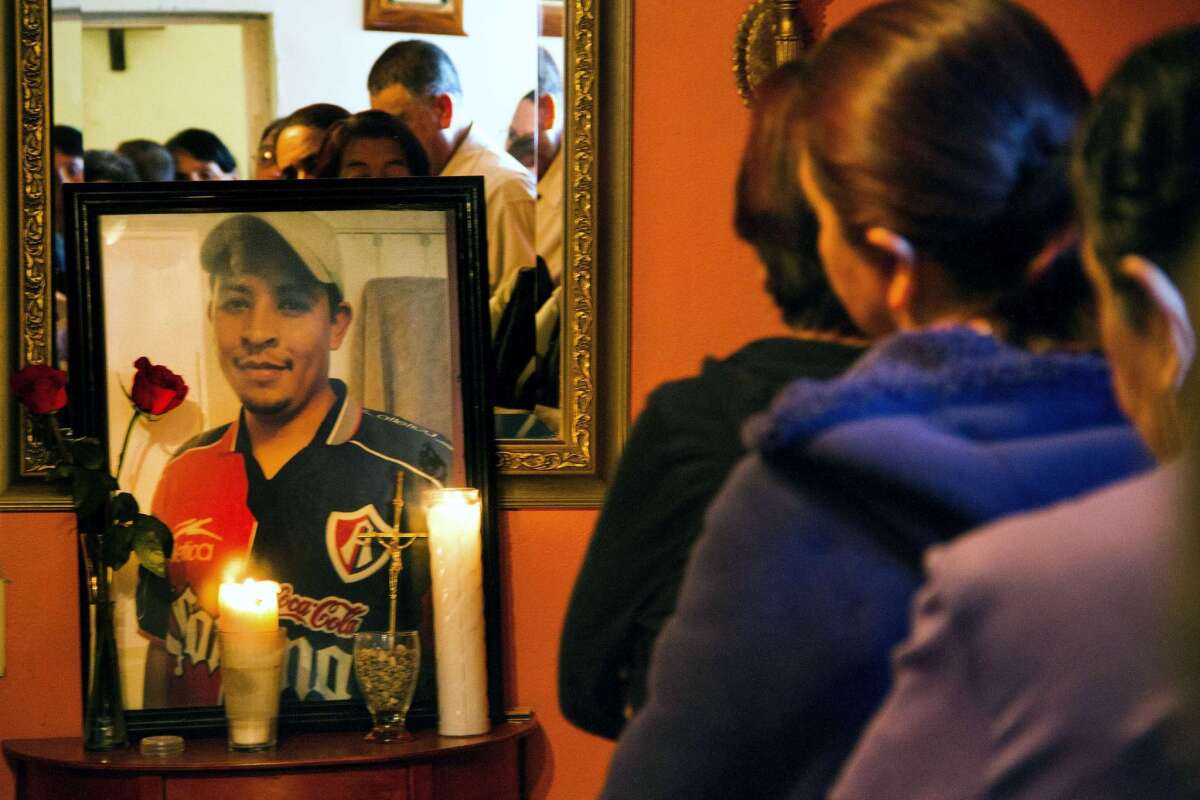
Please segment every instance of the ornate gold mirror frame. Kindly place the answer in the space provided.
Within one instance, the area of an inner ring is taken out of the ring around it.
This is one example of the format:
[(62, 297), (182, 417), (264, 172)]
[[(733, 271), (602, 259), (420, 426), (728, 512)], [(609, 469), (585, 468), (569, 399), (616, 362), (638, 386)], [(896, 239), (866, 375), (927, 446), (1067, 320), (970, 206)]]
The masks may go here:
[[(501, 441), (499, 446), (500, 496), (504, 507), (562, 507), (598, 505), (626, 433), (628, 412), (629, 294), (629, 219), (630, 207), (632, 0), (568, 0), (565, 46), (568, 85), (566, 229), (565, 326), (563, 333), (563, 437), (553, 442)], [(47, 0), (11, 0), (15, 5), (14, 33), (16, 62), (15, 181), (17, 296), (16, 320), (18, 355), (15, 368), (48, 362), (51, 356), (49, 267), (51, 259), (50, 206), (50, 20)], [(30, 478), (51, 467), (48, 454), (22, 413), (16, 423), (19, 474)], [(1, 504), (12, 507), (65, 507), (66, 498), (40, 499), (45, 493), (27, 482), (10, 488)]]

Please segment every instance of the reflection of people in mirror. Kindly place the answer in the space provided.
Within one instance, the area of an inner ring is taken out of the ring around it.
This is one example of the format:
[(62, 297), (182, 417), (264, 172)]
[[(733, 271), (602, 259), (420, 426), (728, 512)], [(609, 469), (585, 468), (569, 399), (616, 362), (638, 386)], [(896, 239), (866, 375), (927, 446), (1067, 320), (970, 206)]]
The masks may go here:
[(288, 118), (280, 117), (269, 123), (262, 131), (255, 154), (253, 176), (254, 180), (273, 180), (282, 178), (282, 173), (277, 163), (276, 156), (276, 147), (278, 135)]
[(174, 157), (166, 147), (148, 139), (133, 139), (122, 142), (115, 151), (132, 161), (138, 176), (136, 180), (150, 182), (166, 182), (174, 179), (175, 169)]
[(334, 124), (325, 138), (317, 159), (316, 175), (323, 178), (376, 178), (422, 176), (429, 176), (429, 161), (420, 143), (402, 120), (385, 112), (373, 110), (367, 110), (352, 115)]
[[(552, 282), (560, 285), (563, 263), (563, 217), (564, 169), (561, 154), (564, 104), (562, 78), (558, 67), (546, 47), (538, 47), (538, 86), (519, 100), (510, 123), (506, 147), (509, 154), (526, 166), (537, 179), (536, 221), (536, 252), (546, 263)], [(512, 289), (514, 276), (508, 275), (493, 295), (493, 307), (498, 297), (504, 302)]]
[(51, 251), (52, 261), (52, 284), (54, 288), (54, 350), (57, 366), (64, 371), (68, 367), (66, 354), (68, 345), (67, 318), (67, 300), (64, 288), (67, 281), (65, 247), (63, 236), (63, 205), (62, 186), (66, 183), (81, 183), (84, 179), (84, 154), (82, 133), (76, 128), (65, 125), (55, 125), (52, 132), (53, 163), (54, 168), (51, 174), (53, 205), (53, 231)]
[(139, 180), (137, 168), (131, 160), (116, 152), (104, 150), (86, 150), (84, 158), (84, 172), (86, 181), (90, 183), (114, 183), (135, 182)]
[(537, 159), (534, 133), (536, 125), (536, 91), (531, 90), (519, 100), (510, 123), (504, 149), (532, 173), (536, 175)]
[(291, 180), (306, 180), (318, 177), (318, 164), (321, 151), (332, 128), (350, 116), (349, 112), (338, 105), (327, 103), (315, 103), (298, 109), (288, 116), (280, 126), (275, 142), (275, 162), (281, 177)]
[[(83, 159), (84, 153), (82, 133), (76, 128), (66, 125), (54, 125), (52, 139), (54, 170), (58, 177), (60, 183), (78, 183), (84, 181), (84, 168)], [(61, 211), (61, 194), (56, 199), (55, 212)]]
[(514, 113), (507, 146), (520, 152), (524, 138), (529, 138), (530, 161), (537, 176), (536, 231), (537, 264), (505, 275), (489, 300), (495, 355), (496, 435), (500, 438), (553, 438), (561, 428), (559, 384), (561, 309), (562, 305), (564, 160), (561, 156), (563, 89), (559, 69), (546, 48), (538, 47), (538, 89), (523, 97)]
[(238, 176), (236, 162), (228, 147), (214, 134), (207, 130), (196, 128), (188, 128), (178, 133), (165, 143), (165, 147), (170, 151), (175, 160), (175, 179), (182, 181), (213, 181), (236, 180)]
[[(359, 407), (341, 382), (330, 378), (330, 355), (345, 339), (353, 313), (342, 294), (340, 257), (335, 232), (318, 217), (301, 211), (235, 215), (219, 223), (203, 241), (199, 257), (213, 287), (209, 313), (222, 373), (242, 404), (238, 419), (201, 434), (183, 447), (166, 466), (155, 492), (152, 511), (174, 531), (175, 551), (165, 581), (142, 571), (138, 589), (138, 626), (151, 641), (146, 664), (145, 706), (218, 704), (221, 662), (216, 637), (218, 585), (232, 568), (248, 563), (251, 576), (280, 581), (280, 618), (289, 635), (285, 691), (301, 701), (351, 699), (359, 694), (352, 676), (352, 634), (384, 627), (388, 618), (387, 553), (383, 544), (357, 538), (390, 527), (397, 473), (404, 472), (404, 531), (421, 529), (420, 492), (441, 486), (450, 465), (450, 445), (443, 436), (398, 417)], [(406, 550), (398, 624), (407, 628), (422, 628), (428, 579), (427, 550), (421, 544)]]
[(535, 196), (534, 180), (527, 170), (510, 155), (487, 140), (472, 122), (465, 103), (457, 70), (446, 52), (432, 43), (419, 40), (403, 40), (392, 45), (380, 55), (372, 67), (367, 80), (371, 108), (400, 116), (422, 145), (429, 159), (431, 175), (484, 177), (487, 221), (489, 286), (493, 291), (506, 274), (534, 264)]
[(557, 285), (561, 283), (563, 263), (563, 208), (564, 174), (561, 147), (564, 113), (563, 86), (559, 69), (545, 47), (538, 48), (537, 150), (537, 197), (536, 216), (537, 220), (536, 241), (537, 253), (545, 260), (553, 282)]

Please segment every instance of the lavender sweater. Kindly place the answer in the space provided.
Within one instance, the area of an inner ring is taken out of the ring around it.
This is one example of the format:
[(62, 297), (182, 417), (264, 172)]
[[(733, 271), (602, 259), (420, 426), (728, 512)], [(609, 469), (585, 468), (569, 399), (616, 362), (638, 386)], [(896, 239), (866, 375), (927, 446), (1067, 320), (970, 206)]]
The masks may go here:
[(1179, 720), (1177, 692), (1168, 676), (1162, 612), (1167, 607), (1165, 577), (1171, 564), (1178, 511), (1186, 506), (1178, 467), (1166, 467), (1047, 510), (1014, 516), (931, 551), (927, 557), (930, 579), (914, 599), (914, 631), (895, 653), (895, 682), (891, 693), (859, 743), (832, 796), (836, 800), (862, 799), (1083, 798), (1090, 800), (1154, 800), (1189, 796), (1169, 757), (1172, 733)]

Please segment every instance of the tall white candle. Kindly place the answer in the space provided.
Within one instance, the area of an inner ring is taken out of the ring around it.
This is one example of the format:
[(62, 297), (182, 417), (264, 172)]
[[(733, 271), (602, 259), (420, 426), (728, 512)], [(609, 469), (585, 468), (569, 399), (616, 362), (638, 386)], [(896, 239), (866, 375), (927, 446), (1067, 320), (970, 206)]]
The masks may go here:
[(432, 583), (439, 722), (439, 734), (449, 736), (475, 735), (487, 732), (489, 728), (480, 528), (481, 508), (478, 491), (473, 489), (444, 489), (425, 492)]

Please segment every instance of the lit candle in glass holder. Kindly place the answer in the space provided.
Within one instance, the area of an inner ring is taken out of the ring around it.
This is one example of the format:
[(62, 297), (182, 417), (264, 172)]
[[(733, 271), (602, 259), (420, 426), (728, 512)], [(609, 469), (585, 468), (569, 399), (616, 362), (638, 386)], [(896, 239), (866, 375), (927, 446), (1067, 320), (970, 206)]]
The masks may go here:
[(272, 631), (278, 628), (278, 600), (279, 584), (272, 581), (257, 581), (247, 578), (241, 583), (225, 582), (220, 585), (218, 599), (221, 630), (242, 632), (257, 631)]
[(281, 678), (280, 670), (287, 635), (278, 625), (278, 584), (270, 581), (255, 581), (248, 578), (242, 583), (223, 582), (219, 588), (219, 628), (222, 690), (229, 727), (229, 746), (231, 750), (268, 750), (275, 745)]
[(481, 508), (478, 489), (442, 489), (425, 492), (434, 613), (434, 631), (438, 695), (439, 733), (448, 737), (484, 734), (489, 728), (480, 528)]

